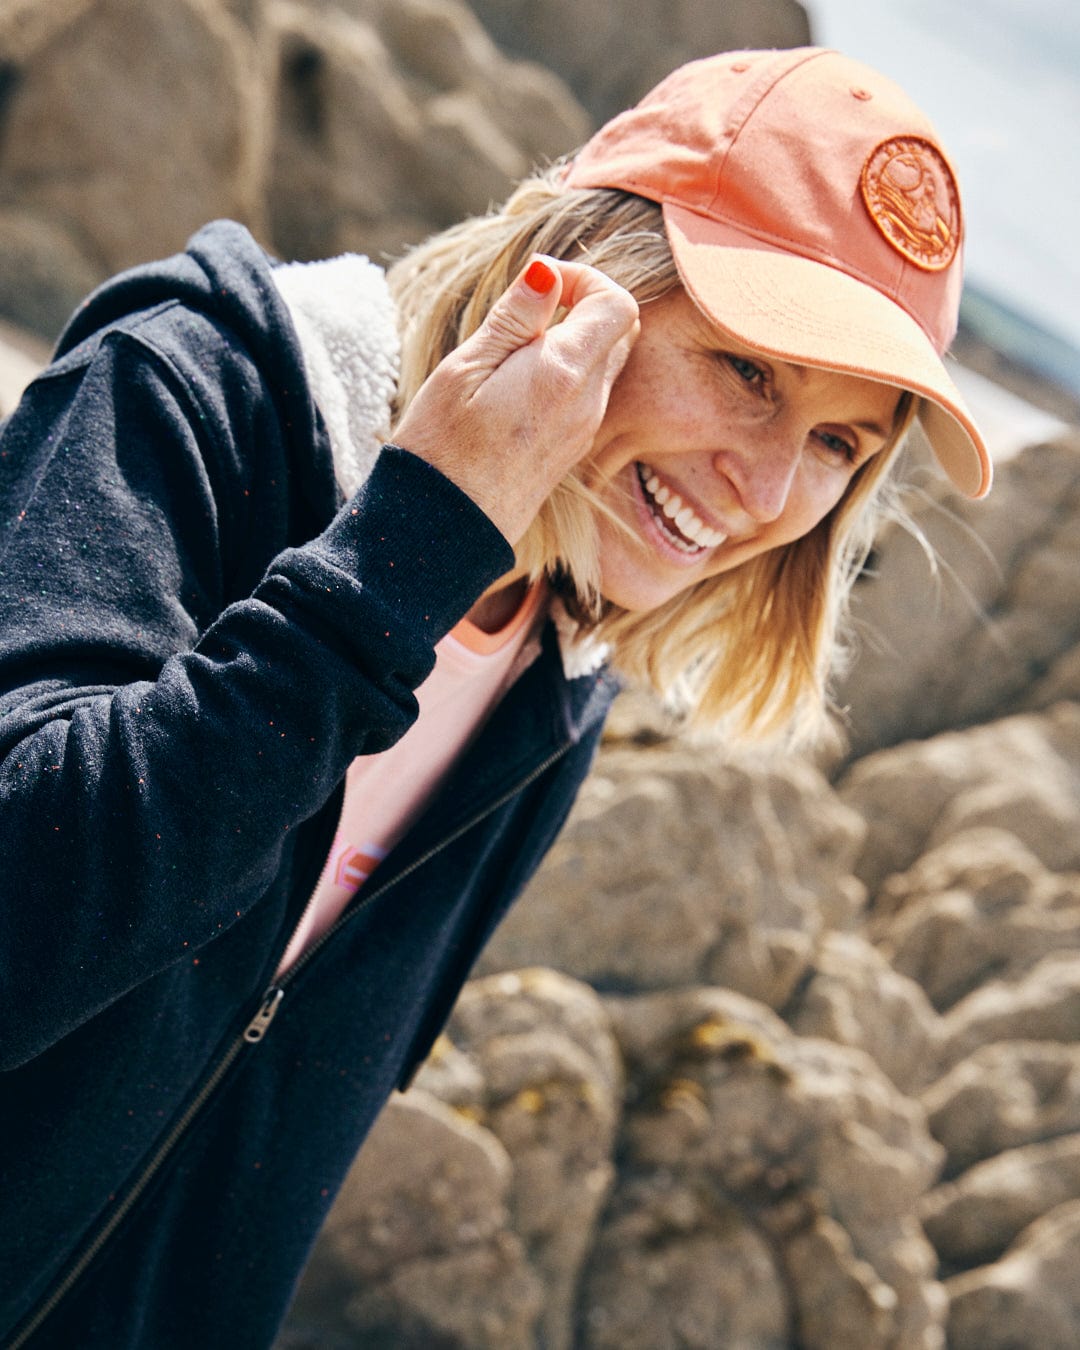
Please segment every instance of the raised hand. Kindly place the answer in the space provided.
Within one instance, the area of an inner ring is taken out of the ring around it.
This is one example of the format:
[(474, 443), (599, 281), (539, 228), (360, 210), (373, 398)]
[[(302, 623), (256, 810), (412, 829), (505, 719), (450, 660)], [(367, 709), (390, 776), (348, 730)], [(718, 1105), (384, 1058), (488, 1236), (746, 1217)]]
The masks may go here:
[[(473, 498), (512, 544), (519, 540), (554, 487), (590, 450), (606, 409), (610, 391), (639, 333), (638, 304), (628, 292), (592, 267), (537, 255), (494, 305), (478, 330), (442, 362), (421, 387), (396, 430), (395, 442), (433, 464)], [(559, 322), (552, 322), (561, 307), (564, 312)]]

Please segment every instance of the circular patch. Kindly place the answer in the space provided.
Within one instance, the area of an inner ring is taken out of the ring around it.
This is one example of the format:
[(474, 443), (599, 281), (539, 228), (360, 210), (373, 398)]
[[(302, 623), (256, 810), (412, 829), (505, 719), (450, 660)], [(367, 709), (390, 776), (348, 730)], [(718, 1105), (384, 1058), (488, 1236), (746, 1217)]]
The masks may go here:
[(934, 144), (917, 137), (897, 137), (879, 144), (866, 161), (861, 176), (861, 194), (870, 216), (888, 243), (899, 253), (925, 271), (943, 270), (951, 264), (959, 247), (961, 231), (959, 193), (951, 170)]

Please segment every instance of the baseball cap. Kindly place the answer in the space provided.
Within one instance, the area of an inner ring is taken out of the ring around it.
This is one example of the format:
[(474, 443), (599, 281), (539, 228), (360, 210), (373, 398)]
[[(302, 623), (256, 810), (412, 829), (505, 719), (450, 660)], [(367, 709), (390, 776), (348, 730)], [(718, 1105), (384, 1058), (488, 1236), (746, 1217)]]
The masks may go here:
[(667, 77), (635, 107), (607, 122), (568, 164), (565, 186), (618, 188), (661, 203), (674, 259), (686, 291), (715, 324), (747, 345), (779, 359), (859, 375), (912, 390), (919, 396), (919, 420), (941, 466), (953, 484), (969, 497), (981, 497), (991, 488), (992, 466), (983, 438), (942, 360), (956, 333), (962, 278), (963, 217), (956, 175), (929, 120), (895, 83), (863, 64), (829, 49), (730, 52), (689, 63)]

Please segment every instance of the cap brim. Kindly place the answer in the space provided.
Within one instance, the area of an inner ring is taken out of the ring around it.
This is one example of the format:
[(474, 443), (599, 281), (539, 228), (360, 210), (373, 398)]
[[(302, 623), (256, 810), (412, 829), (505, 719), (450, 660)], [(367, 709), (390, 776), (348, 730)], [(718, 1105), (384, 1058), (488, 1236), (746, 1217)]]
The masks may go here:
[(918, 415), (936, 457), (951, 482), (968, 497), (982, 497), (990, 490), (993, 464), (973, 418), (926, 333), (907, 311), (875, 288), (834, 267), (766, 245), (736, 229), (672, 203), (664, 203), (664, 215), (673, 254), (686, 291), (715, 324), (749, 346), (781, 359), (855, 374), (911, 390), (924, 399)]

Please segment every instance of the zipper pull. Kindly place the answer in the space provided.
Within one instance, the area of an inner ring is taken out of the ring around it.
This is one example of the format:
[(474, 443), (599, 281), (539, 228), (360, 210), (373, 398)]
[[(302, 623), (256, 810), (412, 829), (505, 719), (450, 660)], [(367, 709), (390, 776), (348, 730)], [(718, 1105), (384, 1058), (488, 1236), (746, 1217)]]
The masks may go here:
[(272, 987), (267, 993), (259, 1010), (243, 1032), (243, 1039), (251, 1043), (256, 1043), (262, 1040), (275, 1016), (281, 1001), (284, 996), (284, 990), (279, 987)]

